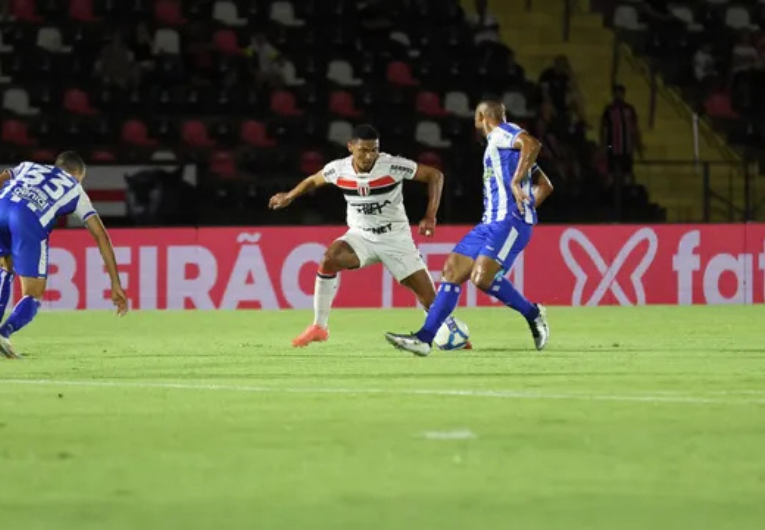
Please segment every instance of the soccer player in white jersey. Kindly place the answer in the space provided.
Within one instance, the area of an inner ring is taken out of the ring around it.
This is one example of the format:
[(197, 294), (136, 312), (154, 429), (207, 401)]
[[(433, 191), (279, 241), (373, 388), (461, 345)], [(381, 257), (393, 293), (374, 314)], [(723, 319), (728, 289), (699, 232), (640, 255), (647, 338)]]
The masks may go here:
[(433, 237), (443, 185), (443, 174), (435, 168), (381, 152), (378, 132), (370, 125), (360, 125), (354, 131), (348, 145), (351, 156), (330, 162), (319, 172), (306, 178), (288, 193), (278, 193), (271, 198), (269, 204), (272, 209), (286, 208), (295, 198), (327, 184), (332, 184), (341, 189), (347, 201), (347, 214), (348, 232), (330, 245), (321, 261), (316, 280), (314, 295), (315, 321), (293, 341), (293, 346), (300, 347), (329, 339), (328, 321), (338, 282), (337, 275), (340, 271), (360, 268), (381, 262), (400, 283), (412, 291), (425, 309), (429, 308), (435, 298), (435, 289), (431, 278), (413, 240), (409, 223), (404, 207), (402, 188), (404, 179), (427, 183), (429, 196), (426, 214), (419, 224), (419, 233), (428, 237)]
[(45, 290), (48, 270), (48, 240), (57, 217), (70, 214), (77, 216), (86, 226), (96, 241), (111, 280), (111, 297), (121, 316), (127, 312), (127, 298), (122, 288), (110, 239), (81, 184), (86, 172), (86, 167), (81, 157), (72, 151), (65, 151), (58, 156), (54, 166), (26, 162), (0, 173), (0, 294), (0, 319), (4, 315), (12, 290), (14, 274), (20, 276), (22, 297), (0, 329), (0, 353), (9, 359), (18, 357), (9, 340), (10, 336), (30, 323), (37, 313)]
[(480, 289), (522, 314), (528, 323), (537, 349), (542, 350), (547, 343), (549, 332), (544, 306), (529, 302), (504, 275), (530, 241), (533, 226), (537, 221), (535, 209), (552, 193), (552, 185), (546, 175), (536, 166), (535, 161), (541, 147), (540, 142), (516, 125), (506, 121), (504, 106), (500, 103), (485, 100), (476, 108), (475, 125), (486, 137), (487, 145), (484, 156), (484, 214), (482, 222), (466, 235), (447, 258), (437, 296), (421, 329), (415, 334), (402, 334), (386, 333), (386, 339), (395, 347), (423, 356), (428, 355), (436, 332), (458, 305), (462, 284), (469, 279)]

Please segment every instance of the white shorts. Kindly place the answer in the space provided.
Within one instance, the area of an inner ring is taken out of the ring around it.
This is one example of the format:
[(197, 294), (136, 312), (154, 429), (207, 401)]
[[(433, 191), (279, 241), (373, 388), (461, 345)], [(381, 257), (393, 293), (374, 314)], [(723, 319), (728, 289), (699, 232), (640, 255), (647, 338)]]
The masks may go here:
[(417, 272), (427, 268), (410, 234), (406, 233), (392, 235), (387, 238), (383, 238), (373, 241), (365, 238), (363, 234), (350, 229), (346, 234), (337, 239), (344, 241), (349, 244), (359, 258), (361, 268), (380, 262), (392, 275), (399, 282)]

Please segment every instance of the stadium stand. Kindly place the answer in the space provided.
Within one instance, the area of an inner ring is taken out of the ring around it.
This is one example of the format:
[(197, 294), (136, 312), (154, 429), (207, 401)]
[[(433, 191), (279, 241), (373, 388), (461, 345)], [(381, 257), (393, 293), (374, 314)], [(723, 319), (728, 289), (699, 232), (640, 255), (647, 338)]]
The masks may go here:
[[(543, 139), (541, 163), (559, 190), (545, 207), (545, 221), (600, 221), (613, 219), (613, 188), (594, 134), (602, 111), (591, 96), (591, 83), (603, 95), (603, 77), (588, 82), (591, 71), (575, 71), (568, 65), (545, 72), (553, 56), (561, 53), (535, 30), (544, 30), (544, 16), (517, 10), (520, 2), (462, 4), (455, 0), (391, 1), (312, 0), (184, 1), (31, 0), (10, 2), (2, 24), (3, 118), (0, 160), (7, 164), (63, 145), (83, 151), (92, 159), (129, 163), (169, 160), (200, 165), (199, 197), (217, 196), (220, 200), (202, 210), (202, 222), (260, 222), (266, 219), (265, 196), (342, 153), (351, 125), (371, 121), (382, 131), (384, 150), (442, 165), (449, 179), (444, 207), (446, 221), (475, 222), (481, 211), (480, 160), (482, 148), (474, 133), (471, 110), (481, 97), (503, 99), (512, 118)], [(651, 221), (664, 219), (664, 210), (649, 202), (645, 188), (638, 183), (627, 185), (622, 221)], [(342, 222), (342, 198), (314, 199), (306, 215), (329, 222)], [(600, 42), (575, 43), (567, 52), (576, 67), (576, 54), (601, 53)], [(609, 33), (595, 14), (585, 23), (595, 37)], [(268, 218), (269, 222), (300, 222), (301, 211)], [(412, 188), (413, 205), (422, 191)]]

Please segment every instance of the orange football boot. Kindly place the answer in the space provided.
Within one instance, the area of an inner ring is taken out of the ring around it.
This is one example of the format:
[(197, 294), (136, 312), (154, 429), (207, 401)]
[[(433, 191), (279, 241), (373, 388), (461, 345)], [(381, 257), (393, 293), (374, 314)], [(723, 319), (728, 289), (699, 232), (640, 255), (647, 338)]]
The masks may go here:
[(314, 342), (322, 342), (327, 341), (329, 337), (329, 333), (328, 329), (323, 328), (315, 324), (313, 324), (308, 327), (297, 337), (292, 342), (293, 347), (305, 347)]

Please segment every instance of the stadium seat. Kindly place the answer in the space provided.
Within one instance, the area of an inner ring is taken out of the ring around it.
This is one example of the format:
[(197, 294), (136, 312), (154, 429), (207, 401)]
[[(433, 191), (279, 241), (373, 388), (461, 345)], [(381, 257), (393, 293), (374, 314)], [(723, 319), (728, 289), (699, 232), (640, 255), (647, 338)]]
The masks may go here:
[(394, 85), (405, 86), (416, 86), (420, 83), (413, 77), (410, 66), (406, 63), (398, 61), (394, 61), (389, 64), (387, 70), (387, 80)]
[(330, 112), (341, 117), (352, 118), (359, 117), (363, 113), (355, 108), (355, 102), (352, 94), (345, 91), (335, 91), (330, 94), (329, 107)]
[(174, 162), (178, 159), (176, 155), (173, 151), (165, 150), (159, 150), (154, 152), (151, 156), (151, 160), (155, 162)]
[(226, 54), (240, 54), (242, 51), (239, 46), (236, 33), (232, 30), (228, 29), (223, 29), (215, 32), (213, 38), (216, 49), (220, 52)]
[(443, 139), (441, 128), (438, 123), (431, 121), (423, 121), (418, 124), (416, 128), (415, 135), (416, 141), (420, 144), (435, 148), (447, 148), (451, 146), (451, 142), (447, 140)]
[(268, 136), (265, 124), (259, 121), (253, 120), (245, 120), (240, 127), (240, 139), (246, 144), (258, 147), (273, 147), (277, 145), (275, 140), (268, 137)]
[(738, 114), (733, 110), (731, 99), (728, 93), (723, 90), (718, 90), (709, 95), (704, 102), (704, 108), (707, 114), (712, 118), (727, 119), (733, 119), (738, 118)]
[(236, 4), (232, 1), (228, 0), (219, 0), (214, 3), (212, 18), (216, 21), (228, 26), (243, 26), (247, 24), (247, 19), (243, 18), (240, 18)]
[(338, 85), (345, 87), (361, 86), (362, 81), (355, 78), (351, 64), (346, 61), (340, 60), (333, 60), (328, 64), (327, 78)]
[(0, 141), (7, 144), (29, 146), (35, 144), (35, 140), (29, 136), (29, 132), (26, 123), (16, 120), (4, 120), (2, 124), (2, 131), (0, 135)]
[(470, 108), (470, 104), (468, 96), (463, 92), (452, 91), (447, 94), (445, 100), (445, 109), (450, 113), (456, 116), (464, 118), (473, 117), (473, 112)]
[(11, 15), (19, 22), (38, 24), (43, 22), (43, 18), (37, 14), (36, 4), (35, 0), (12, 0), (10, 10)]
[(331, 123), (330, 122), (328, 131), (327, 138), (331, 143), (337, 144), (342, 146), (346, 146), (353, 132), (353, 127), (349, 122), (343, 121), (335, 121)]
[(209, 137), (207, 128), (204, 123), (198, 120), (187, 120), (182, 124), (181, 135), (183, 142), (192, 147), (203, 148), (212, 147), (216, 143), (211, 139)]
[(303, 111), (297, 108), (297, 102), (293, 93), (285, 90), (279, 90), (272, 93), (271, 98), (271, 103), (270, 107), (272, 111), (281, 116), (299, 116), (303, 114)]
[(133, 119), (124, 123), (122, 127), (122, 139), (125, 143), (137, 146), (156, 146), (158, 142), (155, 140), (148, 137), (148, 130), (146, 124), (139, 120)]
[(291, 2), (282, 0), (278, 0), (271, 5), (270, 15), (270, 19), (274, 22), (291, 27), (302, 27), (306, 22), (295, 17), (294, 8)]
[(320, 171), (324, 166), (324, 157), (322, 153), (318, 151), (312, 150), (301, 153), (300, 164), (300, 170), (303, 175), (312, 175)]
[(5, 43), (4, 40), (3, 34), (0, 30), (0, 52), (4, 53), (11, 52), (14, 50), (13, 46)]
[(93, 4), (93, 0), (70, 0), (69, 9), (69, 18), (82, 22), (95, 22), (99, 20), (94, 13)]
[(55, 162), (57, 155), (57, 153), (49, 149), (38, 149), (31, 153), (30, 158), (31, 161), (44, 164), (49, 164)]
[(417, 158), (417, 163), (431, 166), (442, 171), (443, 167), (443, 160), (439, 154), (431, 151), (423, 151)]
[(629, 30), (644, 30), (647, 26), (640, 22), (638, 12), (635, 6), (629, 5), (621, 5), (614, 11), (614, 26), (618, 28)]
[(526, 97), (522, 93), (516, 92), (506, 92), (503, 96), (503, 103), (510, 116), (516, 119), (529, 117), (532, 113), (528, 110)]
[(416, 109), (418, 113), (430, 116), (438, 117), (447, 115), (448, 113), (441, 105), (440, 97), (435, 92), (423, 91), (417, 94), (416, 103)]
[(5, 91), (3, 97), (3, 109), (18, 115), (26, 116), (30, 116), (39, 114), (39, 109), (31, 107), (30, 102), (29, 95), (26, 90), (19, 88), (12, 88)]
[(64, 95), (63, 105), (65, 110), (76, 114), (87, 115), (92, 115), (99, 114), (97, 110), (91, 107), (88, 94), (82, 90), (78, 89), (70, 89), (65, 92)]
[(683, 5), (675, 5), (670, 7), (672, 14), (678, 19), (685, 23), (689, 31), (694, 31), (694, 32), (703, 30), (703, 26), (695, 22), (694, 14), (690, 7)]
[(293, 62), (287, 59), (282, 66), (282, 73), (284, 84), (288, 87), (295, 87), (302, 86), (306, 84), (306, 80), (298, 76), (297, 70)]
[(725, 16), (725, 22), (728, 27), (738, 30), (751, 28), (752, 27), (750, 14), (746, 7), (740, 6), (731, 6), (727, 8)]
[(172, 26), (179, 26), (185, 23), (182, 13), (182, 8), (181, 3), (177, 0), (157, 0), (154, 6), (154, 16), (157, 21), (165, 25)]
[(212, 155), (210, 162), (210, 171), (219, 178), (230, 179), (237, 177), (237, 166), (233, 154), (227, 150), (216, 150)]
[(157, 54), (167, 54), (176, 55), (180, 53), (180, 38), (178, 33), (176, 30), (168, 28), (161, 28), (156, 31), (154, 35), (154, 48)]
[(62, 36), (60, 31), (58, 28), (50, 27), (43, 27), (38, 30), (37, 37), (37, 46), (42, 49), (54, 53), (67, 53), (71, 51), (71, 47), (64, 45)]
[(106, 150), (96, 150), (91, 153), (89, 158), (89, 162), (94, 163), (98, 162), (103, 163), (115, 162), (117, 159), (113, 152)]

